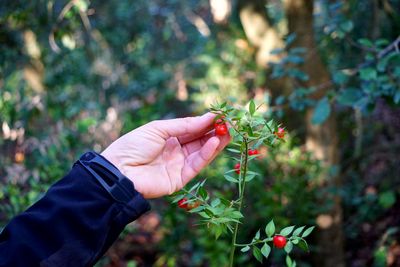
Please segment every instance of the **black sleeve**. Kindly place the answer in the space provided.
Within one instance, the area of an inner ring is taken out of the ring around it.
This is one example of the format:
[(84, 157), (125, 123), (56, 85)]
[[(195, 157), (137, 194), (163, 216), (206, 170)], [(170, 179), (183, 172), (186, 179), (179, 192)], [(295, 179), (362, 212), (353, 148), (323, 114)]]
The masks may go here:
[(13, 218), (0, 234), (0, 266), (92, 266), (102, 256), (115, 240), (127, 224), (131, 222), (150, 209), (150, 205), (139, 193), (134, 190), (132, 199), (127, 203), (116, 202), (107, 191), (80, 164), (75, 164), (70, 173), (52, 186), (48, 191), (45, 196), (23, 213)]

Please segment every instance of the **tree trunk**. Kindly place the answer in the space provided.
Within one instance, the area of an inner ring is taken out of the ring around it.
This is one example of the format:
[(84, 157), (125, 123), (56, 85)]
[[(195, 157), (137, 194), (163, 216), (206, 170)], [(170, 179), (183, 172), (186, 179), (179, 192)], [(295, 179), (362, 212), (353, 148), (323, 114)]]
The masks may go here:
[(267, 1), (253, 0), (239, 0), (238, 5), (240, 19), (245, 33), (250, 43), (257, 48), (256, 57), (256, 61), (259, 66), (266, 68), (268, 62), (280, 60), (278, 56), (269, 54), (274, 48), (280, 48), (283, 46), (283, 42), (277, 31), (270, 25), (266, 12), (265, 5)]
[[(285, 5), (290, 33), (295, 33), (297, 37), (293, 45), (307, 48), (307, 53), (305, 56), (305, 62), (302, 66), (302, 71), (309, 75), (310, 79), (301, 85), (307, 87), (325, 84), (331, 80), (330, 75), (322, 61), (318, 53), (318, 49), (314, 41), (313, 20), (313, 1), (307, 0), (286, 0)], [(344, 253), (342, 223), (342, 213), (341, 200), (339, 196), (325, 195), (323, 201), (332, 200), (334, 205), (324, 214), (320, 214), (317, 218), (318, 231), (316, 231), (318, 251), (315, 260), (315, 266), (332, 267), (338, 267), (345, 266), (344, 259)], [(334, 112), (331, 112), (330, 116), (323, 124), (317, 125), (312, 124), (311, 120), (314, 110), (313, 108), (309, 108), (306, 112), (305, 123), (307, 132), (306, 137), (306, 146), (308, 151), (312, 152), (317, 159), (321, 160), (327, 170), (320, 177), (322, 182), (320, 187), (328, 187), (340, 185), (340, 176), (332, 177), (328, 174), (328, 170), (339, 163), (339, 157), (337, 132), (337, 124)], [(326, 95), (327, 88), (325, 87), (316, 91), (312, 98), (317, 100)]]

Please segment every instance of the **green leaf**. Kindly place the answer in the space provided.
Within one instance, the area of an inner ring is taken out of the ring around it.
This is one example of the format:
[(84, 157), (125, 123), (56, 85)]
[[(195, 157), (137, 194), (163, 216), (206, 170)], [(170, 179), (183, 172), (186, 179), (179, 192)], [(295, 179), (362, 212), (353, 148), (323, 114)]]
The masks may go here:
[(387, 191), (379, 194), (379, 199), (378, 201), (381, 206), (386, 209), (390, 208), (391, 207), (395, 204), (396, 200), (396, 196), (394, 192), (392, 191)]
[(224, 232), (225, 228), (223, 225), (216, 225), (214, 229), (215, 239), (218, 239), (223, 232)]
[(284, 248), (285, 252), (288, 254), (292, 251), (293, 247), (292, 241), (291, 243), (290, 241), (288, 242), (287, 243)]
[(331, 110), (329, 101), (327, 97), (325, 97), (318, 101), (318, 102), (314, 110), (314, 112), (312, 118), (312, 123), (315, 124), (320, 124), (322, 123), (329, 117)]
[(296, 38), (296, 34), (294, 33), (289, 34), (286, 38), (285, 43), (286, 41), (286, 46), (290, 46)]
[(255, 246), (253, 248), (253, 254), (256, 259), (260, 262), (262, 263), (262, 254), (259, 248)]
[(271, 247), (266, 243), (265, 242), (261, 249), (261, 253), (263, 254), (265, 258), (269, 258), (268, 257), (271, 251)]
[(260, 238), (260, 230), (258, 230), (254, 238), (255, 240), (259, 240)]
[(189, 192), (191, 192), (195, 190), (196, 189), (198, 189), (196, 188), (200, 186), (200, 182), (198, 182), (192, 186), (188, 191)]
[(362, 38), (364, 39), (359, 39), (358, 41), (361, 45), (371, 48), (374, 46), (372, 42), (368, 39)]
[(365, 68), (360, 70), (360, 76), (362, 80), (369, 81), (376, 80), (377, 78), (377, 71), (373, 68)]
[(251, 100), (249, 106), (249, 111), (251, 116), (253, 116), (256, 110), (256, 108), (255, 104), (253, 100)]
[(244, 247), (239, 251), (243, 252), (246, 252), (250, 250), (250, 246), (246, 246)]
[(309, 251), (308, 245), (307, 243), (304, 239), (300, 239), (298, 244), (297, 245), (297, 246), (307, 252)]
[(214, 207), (218, 206), (221, 202), (222, 201), (218, 198), (214, 199), (211, 203), (211, 206)]
[(231, 152), (240, 154), (241, 153), (240, 150), (229, 148), (226, 149)]
[(315, 226), (311, 226), (313, 227), (310, 227), (304, 231), (304, 233), (302, 235), (303, 239), (304, 238), (311, 234), (312, 231), (314, 230)]
[(188, 211), (191, 213), (196, 213), (200, 211), (202, 211), (206, 208), (204, 206), (201, 206), (197, 207)]
[(348, 20), (349, 21), (342, 22), (340, 25), (340, 26), (342, 29), (343, 30), (346, 32), (350, 32), (353, 28), (354, 26), (352, 21)]
[(363, 97), (363, 93), (359, 90), (354, 88), (350, 88), (340, 91), (336, 98), (338, 103), (347, 106), (352, 106)]
[(289, 255), (287, 255), (286, 258), (286, 263), (287, 267), (292, 267), (293, 263)]
[(202, 187), (200, 187), (199, 190), (199, 195), (202, 197), (200, 198), (206, 199), (208, 195), (207, 191)]
[(295, 226), (289, 226), (287, 227), (286, 227), (280, 231), (280, 235), (285, 236), (287, 236), (293, 231), (294, 227)]
[(303, 226), (298, 228), (293, 232), (293, 236), (297, 236), (302, 232), (305, 227), (306, 226)]
[(272, 237), (274, 235), (275, 231), (275, 225), (272, 219), (266, 226), (265, 231), (265, 232), (268, 237)]
[(239, 180), (229, 175), (225, 174), (224, 177), (227, 181), (235, 183), (239, 183)]
[(257, 176), (253, 174), (246, 174), (246, 176), (245, 181), (248, 182), (252, 180)]
[(344, 72), (340, 71), (337, 71), (333, 73), (333, 80), (336, 84), (340, 85), (344, 85), (349, 80), (349, 76), (347, 76)]

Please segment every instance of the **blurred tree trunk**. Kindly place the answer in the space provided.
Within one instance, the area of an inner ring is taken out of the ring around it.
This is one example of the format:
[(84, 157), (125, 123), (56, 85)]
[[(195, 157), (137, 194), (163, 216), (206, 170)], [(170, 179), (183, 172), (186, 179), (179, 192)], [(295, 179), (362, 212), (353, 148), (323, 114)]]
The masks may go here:
[[(282, 48), (285, 46), (283, 39), (275, 28), (271, 24), (267, 14), (265, 6), (268, 2), (267, 0), (239, 0), (237, 7), (243, 29), (250, 44), (256, 48), (256, 61), (257, 65), (265, 69), (267, 78), (270, 74), (270, 69), (268, 69), (268, 63), (280, 61), (282, 59), (282, 55), (271, 55), (270, 53), (273, 49)], [(288, 96), (292, 91), (293, 85), (290, 78), (281, 78), (279, 79), (267, 79), (265, 84), (267, 94), (269, 90), (272, 96)], [(302, 117), (299, 113), (288, 109), (287, 114), (294, 119), (286, 123), (285, 126), (291, 128), (298, 128)], [(250, 92), (256, 100), (264, 101), (265, 92), (264, 88), (254, 88), (254, 91)]]
[(238, 3), (239, 16), (245, 33), (250, 43), (257, 48), (256, 59), (258, 65), (266, 68), (269, 61), (275, 61), (280, 59), (275, 55), (271, 55), (270, 52), (274, 49), (283, 47), (283, 42), (277, 31), (271, 26), (267, 16), (265, 6), (268, 1), (258, 0), (239, 0)]
[(217, 24), (225, 24), (227, 23), (232, 10), (232, 1), (230, 0), (209, 0), (211, 11), (211, 13), (213, 17), (213, 21)]
[[(307, 48), (306, 61), (302, 66), (302, 70), (309, 75), (310, 79), (302, 85), (307, 87), (327, 84), (331, 79), (328, 70), (321, 60), (314, 38), (313, 23), (313, 1), (307, 0), (287, 0), (285, 4), (290, 32), (295, 33), (297, 37), (293, 45)], [(333, 204), (326, 214), (320, 214), (317, 218), (317, 223), (320, 229), (316, 232), (318, 247), (318, 253), (315, 258), (316, 266), (333, 267), (338, 267), (345, 266), (344, 259), (343, 234), (342, 229), (342, 215), (341, 200), (339, 196), (325, 195), (324, 200), (332, 200)], [(330, 116), (323, 124), (317, 125), (313, 125), (311, 120), (314, 109), (310, 107), (306, 112), (306, 148), (315, 155), (315, 157), (322, 161), (327, 170), (321, 177), (321, 187), (339, 186), (340, 182), (340, 176), (331, 177), (328, 173), (329, 168), (336, 166), (339, 162), (339, 157), (336, 119), (333, 111)], [(321, 86), (312, 97), (317, 100), (324, 96), (328, 88), (325, 86)]]

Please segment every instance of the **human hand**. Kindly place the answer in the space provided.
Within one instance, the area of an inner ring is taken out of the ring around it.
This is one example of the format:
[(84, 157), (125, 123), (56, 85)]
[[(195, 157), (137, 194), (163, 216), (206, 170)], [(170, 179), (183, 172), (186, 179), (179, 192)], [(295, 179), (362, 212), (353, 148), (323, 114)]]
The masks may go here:
[(101, 153), (103, 156), (112, 163), (126, 176), (134, 183), (135, 189), (139, 192), (146, 198), (155, 198), (171, 194), (181, 189), (218, 155), (231, 140), (229, 134), (222, 136), (215, 136), (213, 128), (214, 119), (216, 115), (211, 113), (207, 113), (202, 116), (165, 120), (154, 121), (144, 125), (126, 134), (115, 141)]

